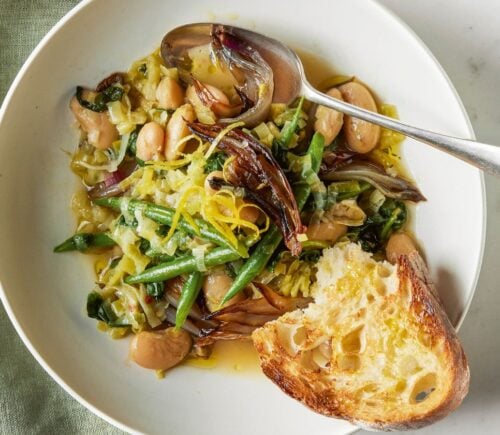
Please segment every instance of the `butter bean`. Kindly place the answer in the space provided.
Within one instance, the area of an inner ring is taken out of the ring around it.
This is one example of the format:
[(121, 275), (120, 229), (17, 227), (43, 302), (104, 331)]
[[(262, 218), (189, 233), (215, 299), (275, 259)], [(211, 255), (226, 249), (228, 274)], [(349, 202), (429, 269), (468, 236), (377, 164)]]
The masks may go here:
[(189, 352), (192, 345), (192, 340), (190, 334), (183, 330), (176, 330), (173, 326), (164, 330), (154, 331), (142, 331), (135, 335), (130, 344), (130, 356), (133, 361), (142, 367), (155, 370), (166, 370), (182, 362)]
[(143, 126), (138, 135), (136, 145), (136, 156), (140, 159), (146, 161), (152, 160), (162, 154), (165, 137), (165, 131), (157, 122), (149, 122)]
[[(373, 149), (377, 144), (380, 138), (381, 128), (378, 126), (359, 119), (348, 116), (344, 116), (344, 122), (343, 129), (349, 148), (359, 153), (367, 153)], [(377, 108), (375, 100), (369, 90), (363, 85), (357, 82), (350, 82), (343, 85), (338, 88), (341, 93), (343, 99), (347, 102), (354, 105), (373, 112), (377, 112)]]

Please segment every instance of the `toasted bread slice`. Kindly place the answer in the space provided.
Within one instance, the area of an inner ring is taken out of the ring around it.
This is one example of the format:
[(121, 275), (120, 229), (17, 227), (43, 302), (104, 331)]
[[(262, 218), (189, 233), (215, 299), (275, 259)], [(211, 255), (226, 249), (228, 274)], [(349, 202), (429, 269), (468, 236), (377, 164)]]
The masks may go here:
[(284, 391), (316, 412), (329, 416), (345, 419), (365, 428), (375, 430), (402, 430), (419, 428), (443, 417), (459, 405), (468, 391), (469, 369), (465, 355), (457, 336), (444, 311), (423, 261), (417, 252), (400, 256), (396, 266), (386, 262), (376, 262), (356, 244), (348, 244), (341, 248), (328, 249), (318, 263), (317, 282), (313, 291), (315, 302), (305, 309), (288, 313), (256, 330), (252, 336), (264, 373)]

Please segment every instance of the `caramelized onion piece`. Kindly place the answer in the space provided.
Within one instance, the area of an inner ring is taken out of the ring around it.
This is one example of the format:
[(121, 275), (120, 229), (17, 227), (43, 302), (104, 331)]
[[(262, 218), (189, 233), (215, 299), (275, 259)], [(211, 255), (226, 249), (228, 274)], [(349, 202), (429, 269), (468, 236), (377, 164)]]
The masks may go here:
[(342, 150), (340, 151), (334, 151), (336, 152), (328, 151), (324, 152), (323, 157), (320, 168), (320, 175), (330, 171), (330, 172), (348, 164), (351, 163), (356, 153), (352, 151), (348, 150)]
[(249, 99), (256, 102), (254, 106), (246, 111), (238, 117), (222, 119), (221, 122), (226, 123), (230, 123), (242, 121), (248, 126), (254, 126), (265, 120), (269, 111), (273, 96), (274, 86), (273, 71), (257, 50), (245, 41), (228, 32), (224, 26), (216, 26), (213, 30), (212, 49), (216, 56), (227, 64), (231, 70), (236, 69), (243, 73), (244, 81), (244, 86), (238, 90), (245, 93)]
[[(251, 201), (259, 206), (275, 223), (280, 228), (287, 246), (294, 256), (300, 255), (301, 245), (297, 238), (298, 234), (304, 233), (306, 229), (302, 224), (296, 200), (290, 185), (283, 171), (268, 149), (259, 143), (256, 139), (239, 129), (232, 129), (219, 141), (218, 148), (235, 158), (228, 166), (230, 179), (228, 181), (234, 186), (244, 188), (245, 194)], [(193, 133), (212, 143), (225, 126), (217, 124), (211, 126), (199, 123), (190, 123), (189, 127)], [(215, 182), (210, 185), (215, 188)]]
[(89, 199), (107, 198), (117, 196), (124, 194), (123, 190), (120, 186), (120, 182), (137, 169), (137, 162), (129, 160), (122, 163), (114, 173), (110, 173), (106, 176), (105, 180), (95, 185), (88, 192)]
[(107, 198), (112, 197), (119, 196), (123, 194), (123, 190), (119, 184), (123, 180), (116, 171), (105, 178), (105, 180), (99, 183), (93, 187), (88, 191), (88, 195), (91, 200), (102, 198)]
[(267, 285), (259, 282), (255, 282), (253, 283), (261, 293), (268, 303), (278, 310), (282, 313), (293, 311), (300, 308), (301, 309), (306, 307), (312, 302), (312, 298), (308, 297), (285, 297), (280, 295)]
[(217, 320), (221, 322), (225, 322), (229, 324), (237, 323), (238, 324), (259, 327), (270, 321), (277, 319), (279, 316), (279, 314), (270, 315), (254, 314), (240, 312), (238, 313), (232, 313), (222, 314), (216, 317)]
[(219, 340), (234, 340), (248, 338), (252, 331), (270, 321), (274, 320), (286, 312), (292, 311), (301, 308), (305, 308), (312, 300), (312, 298), (298, 297), (292, 298), (284, 297), (278, 294), (267, 285), (260, 283), (253, 283), (265, 297), (254, 299), (248, 299), (209, 314), (206, 318), (216, 320), (221, 322), (219, 327), (212, 329), (206, 329), (202, 331), (201, 346), (211, 344)]
[(299, 308), (305, 308), (312, 300), (312, 298), (306, 297), (285, 297), (278, 294), (270, 287), (262, 283), (254, 282), (254, 284), (263, 296), (262, 298), (248, 299), (213, 312), (204, 317), (205, 320), (214, 319), (221, 320), (231, 314), (242, 313), (263, 316), (277, 316)]
[(211, 319), (221, 315), (232, 313), (245, 312), (243, 313), (262, 315), (279, 315), (281, 311), (272, 306), (265, 298), (260, 298), (256, 299), (246, 299), (238, 303), (227, 306), (217, 311), (211, 313), (206, 316), (205, 319)]
[(394, 177), (387, 174), (383, 168), (374, 163), (362, 160), (353, 162), (340, 167), (328, 168), (324, 168), (320, 174), (320, 178), (325, 181), (342, 181), (359, 180), (368, 182), (388, 197), (401, 200), (408, 200), (416, 202), (427, 200), (416, 187), (408, 181), (401, 177)]
[[(216, 342), (222, 340), (228, 341), (229, 340), (249, 340), (252, 332), (247, 332), (243, 333), (235, 332), (220, 330), (215, 330), (206, 336), (200, 338), (196, 341), (196, 345), (201, 348), (207, 346), (211, 346)], [(253, 330), (257, 328), (253, 328), (252, 333)]]
[[(202, 330), (197, 326), (189, 319), (186, 319), (186, 320), (183, 325), (182, 328), (196, 337), (198, 337), (202, 335)], [(165, 309), (166, 316), (166, 320), (170, 323), (174, 325), (175, 325), (176, 315), (176, 309), (171, 306), (170, 306)]]
[(240, 340), (249, 339), (253, 331), (260, 326), (253, 326), (234, 322), (228, 323), (223, 321), (218, 328), (210, 330), (203, 330), (201, 336), (197, 341), (197, 345), (201, 346), (201, 347), (213, 344), (217, 341), (224, 340), (226, 341), (231, 340)]

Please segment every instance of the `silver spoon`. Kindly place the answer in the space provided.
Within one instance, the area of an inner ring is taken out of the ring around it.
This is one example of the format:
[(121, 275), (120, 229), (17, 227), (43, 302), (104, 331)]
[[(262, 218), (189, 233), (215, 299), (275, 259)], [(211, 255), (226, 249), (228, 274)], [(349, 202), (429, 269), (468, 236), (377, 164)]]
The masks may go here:
[(445, 135), (414, 127), (393, 119), (358, 107), (330, 97), (316, 90), (307, 80), (301, 60), (294, 51), (279, 41), (256, 32), (237, 27), (215, 23), (195, 23), (175, 28), (165, 36), (162, 45), (175, 39), (176, 44), (191, 46), (202, 45), (209, 41), (211, 29), (215, 26), (223, 26), (225, 30), (246, 41), (258, 50), (263, 58), (269, 63), (275, 75), (275, 87), (274, 92), (279, 94), (281, 99), (285, 101), (291, 101), (300, 95), (304, 95), (307, 100), (336, 110), (345, 114), (398, 132), (425, 143), (454, 156), (490, 174), (500, 176), (500, 147)]

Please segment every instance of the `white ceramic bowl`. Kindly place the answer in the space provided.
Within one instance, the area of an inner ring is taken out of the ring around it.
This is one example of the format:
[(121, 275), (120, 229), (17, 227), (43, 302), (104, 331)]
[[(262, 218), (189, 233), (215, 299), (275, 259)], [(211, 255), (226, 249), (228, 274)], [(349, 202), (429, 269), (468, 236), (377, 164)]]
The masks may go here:
[[(68, 204), (75, 185), (63, 150), (72, 150), (77, 138), (67, 106), (76, 84), (93, 85), (110, 72), (127, 69), (131, 62), (157, 47), (164, 33), (177, 25), (197, 21), (221, 21), (248, 27), (328, 58), (338, 71), (356, 75), (372, 86), (383, 100), (397, 105), (401, 118), (408, 123), (461, 137), (474, 136), (464, 108), (448, 78), (428, 50), (404, 24), (374, 2), (362, 0), (330, 0), (274, 2), (267, 0), (244, 2), (186, 0), (109, 0), (82, 2), (44, 38), (17, 77), (0, 111), (0, 274), (3, 302), (18, 332), (39, 363), (75, 398), (112, 424), (129, 431), (176, 434), (254, 434), (258, 433), (317, 434), (348, 433), (353, 427), (347, 423), (316, 415), (281, 392), (262, 375), (228, 370), (206, 370), (185, 366), (173, 370), (160, 382), (149, 372), (126, 362), (127, 342), (115, 342), (96, 330), (94, 321), (85, 318), (83, 307), (93, 278), (89, 263), (77, 255), (54, 255), (50, 249), (75, 229)], [(465, 315), (473, 293), (481, 263), (485, 226), (485, 199), (482, 176), (476, 169), (419, 143), (407, 139), (404, 151), (413, 175), (428, 201), (416, 211), (415, 229), (452, 321), (458, 325)]]

